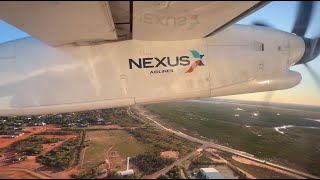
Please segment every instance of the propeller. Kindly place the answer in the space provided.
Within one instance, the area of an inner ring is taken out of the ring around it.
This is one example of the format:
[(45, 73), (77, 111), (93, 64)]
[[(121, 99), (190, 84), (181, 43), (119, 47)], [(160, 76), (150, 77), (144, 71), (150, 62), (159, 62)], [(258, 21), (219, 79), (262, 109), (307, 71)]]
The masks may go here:
[(299, 36), (303, 37), (305, 34), (309, 25), (311, 19), (314, 3), (313, 1), (301, 1), (303, 2), (299, 2), (298, 11), (292, 32)]
[(304, 65), (307, 69), (313, 79), (314, 80), (317, 87), (320, 93), (320, 78), (316, 73), (308, 64), (304, 64)]
[[(310, 24), (311, 19), (314, 13), (314, 9), (315, 3), (314, 1), (300, 1), (298, 5), (298, 10), (296, 15), (294, 24), (293, 28), (291, 32), (299, 36), (304, 40), (305, 44), (305, 51), (303, 56), (295, 65), (303, 64), (307, 69), (319, 89), (320, 91), (320, 78), (317, 74), (307, 63), (315, 59), (319, 56), (320, 52), (320, 28), (316, 37), (310, 38), (305, 37), (307, 31)], [(252, 23), (254, 25), (268, 27), (273, 28), (272, 26), (265, 22), (261, 21), (257, 21)], [(267, 100), (271, 100), (272, 98), (273, 93), (268, 93), (265, 98)]]
[(305, 64), (310, 61), (316, 58), (319, 54), (320, 44), (318, 44), (318, 41), (319, 37), (315, 38), (308, 38), (304, 37), (309, 26), (312, 16), (314, 8), (314, 2), (312, 1), (301, 1), (299, 5), (298, 11), (294, 25), (292, 32), (299, 36), (303, 38), (305, 43), (305, 52), (303, 56), (296, 64)]
[[(303, 39), (305, 43), (305, 52), (303, 56), (295, 65), (301, 64), (305, 64), (313, 60), (317, 57), (319, 56), (320, 52), (320, 29), (318, 36), (313, 38), (306, 38), (305, 35), (309, 26), (315, 7), (314, 9), (315, 2), (313, 1), (300, 1), (298, 7), (298, 13), (297, 13), (293, 28), (291, 32), (303, 38)], [(252, 23), (254, 25), (268, 27), (273, 28), (272, 26), (265, 22), (261, 21), (256, 21)]]

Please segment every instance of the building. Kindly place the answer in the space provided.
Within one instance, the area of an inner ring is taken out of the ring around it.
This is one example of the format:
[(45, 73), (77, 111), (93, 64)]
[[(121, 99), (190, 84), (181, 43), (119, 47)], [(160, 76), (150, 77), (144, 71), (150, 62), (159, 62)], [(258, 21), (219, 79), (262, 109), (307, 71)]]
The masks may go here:
[(15, 132), (14, 135), (16, 136), (20, 136), (24, 134), (23, 132)]
[(118, 174), (123, 177), (125, 176), (129, 176), (134, 174), (134, 173), (133, 169), (129, 169), (129, 165), (130, 157), (128, 157), (127, 160), (127, 170), (123, 171), (119, 171)]
[(5, 138), (16, 138), (18, 136), (12, 135), (5, 135), (1, 137)]
[(212, 168), (201, 168), (200, 171), (202, 175), (202, 177), (200, 178), (205, 179), (224, 179), (224, 178), (216, 169)]
[(57, 114), (56, 117), (58, 118), (62, 118), (64, 116), (61, 114)]
[(88, 127), (89, 125), (89, 123), (77, 123), (76, 126), (79, 127)]
[(7, 120), (0, 120), (0, 124), (4, 124)]
[(47, 124), (43, 122), (39, 122), (41, 123), (36, 123), (33, 125), (38, 126), (45, 126)]
[(118, 172), (120, 176), (121, 174), (122, 178), (124, 176), (129, 176), (134, 174), (134, 171), (132, 169), (128, 169), (130, 170), (120, 171)]

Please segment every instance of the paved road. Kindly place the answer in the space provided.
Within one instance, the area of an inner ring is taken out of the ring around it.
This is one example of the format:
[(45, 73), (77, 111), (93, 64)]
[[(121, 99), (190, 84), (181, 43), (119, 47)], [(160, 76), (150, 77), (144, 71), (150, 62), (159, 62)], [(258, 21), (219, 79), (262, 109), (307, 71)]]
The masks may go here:
[[(140, 106), (137, 106), (136, 109), (138, 109), (141, 115), (155, 123), (155, 124), (161, 128), (178, 136), (186, 139), (190, 141), (199, 143), (203, 144), (203, 147), (210, 147), (236, 155), (261, 163), (287, 171), (307, 178), (318, 179), (320, 179), (320, 177), (319, 177), (302, 172), (295, 170), (279, 165), (269, 162), (256, 158), (249, 154), (242, 151), (237, 150), (224, 146), (216, 144), (212, 142), (201, 140), (194, 137), (189, 136), (179, 131), (179, 132), (176, 131), (172, 129), (166, 127), (162, 125), (156, 121), (156, 116), (150, 114), (144, 109)], [(130, 110), (128, 107), (128, 114), (132, 116), (131, 108)], [(137, 116), (134, 117), (137, 118)]]
[(166, 167), (161, 170), (154, 173), (150, 175), (147, 175), (140, 178), (142, 179), (155, 179), (161, 175), (161, 174), (165, 174), (167, 172), (172, 168), (179, 165), (184, 161), (195, 155), (197, 155), (200, 153), (197, 151), (195, 151), (191, 153), (182, 158), (177, 161), (176, 161), (171, 165)]

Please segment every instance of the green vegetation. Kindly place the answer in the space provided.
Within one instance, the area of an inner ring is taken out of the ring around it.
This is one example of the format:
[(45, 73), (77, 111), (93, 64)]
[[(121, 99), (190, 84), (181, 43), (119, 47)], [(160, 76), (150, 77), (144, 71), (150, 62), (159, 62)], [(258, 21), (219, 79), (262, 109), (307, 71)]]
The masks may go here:
[(122, 177), (118, 172), (114, 171), (109, 171), (107, 176), (106, 179), (137, 179), (137, 178), (136, 174), (130, 175), (131, 176), (126, 176)]
[(166, 175), (161, 174), (158, 178), (157, 176), (157, 179), (168, 179), (170, 178)]
[(268, 168), (264, 168), (252, 165), (243, 164), (233, 160), (228, 161), (233, 164), (233, 165), (242, 169), (245, 171), (247, 171), (251, 174), (259, 179), (292, 179), (293, 177), (267, 169)]
[(178, 166), (174, 166), (173, 168), (169, 170), (166, 174), (170, 179), (182, 179), (182, 177), (180, 171), (180, 167)]
[(139, 168), (139, 170), (147, 174), (151, 174), (155, 172), (160, 170), (166, 166), (172, 164), (174, 161), (174, 159), (165, 158), (160, 156), (160, 153), (153, 153), (147, 152), (142, 154), (141, 154), (133, 158), (132, 158), (131, 162)]
[(181, 167), (181, 169), (182, 169), (184, 174), (187, 179), (189, 179), (190, 175), (190, 174), (185, 167)]
[(182, 163), (184, 166), (188, 166), (190, 164), (190, 160), (186, 159), (188, 160), (184, 160)]
[[(238, 175), (240, 179), (249, 179), (245, 173), (244, 173), (234, 166), (228, 163), (227, 164), (227, 165), (232, 171)], [(249, 172), (251, 172), (250, 170)], [(268, 178), (270, 178), (269, 176)]]
[(110, 147), (110, 151), (117, 151), (121, 157), (125, 158), (128, 157), (132, 157), (144, 152), (144, 148), (140, 143), (124, 130), (100, 130), (98, 131), (87, 131), (86, 144), (89, 145), (86, 151), (84, 159), (84, 163), (82, 167), (85, 169), (90, 169), (96, 166), (100, 161), (104, 161), (106, 158), (106, 154)]
[(259, 179), (292, 179), (293, 177), (280, 173), (264, 168), (252, 165), (248, 165), (246, 164), (240, 163), (232, 159), (232, 155), (226, 152), (220, 152), (219, 154), (230, 163), (227, 164), (230, 169), (231, 169), (237, 174), (238, 174), (241, 179), (248, 179), (248, 177), (243, 173), (236, 168), (237, 167), (243, 170), (248, 172)]
[(64, 170), (65, 170), (77, 164), (79, 159), (79, 155), (82, 147), (83, 138), (85, 137), (85, 131), (81, 132), (79, 137), (68, 140), (58, 147), (48, 152), (44, 155), (41, 155), (36, 158), (37, 162), (42, 163), (40, 164), (46, 165), (51, 167), (60, 168)]
[[(171, 103), (163, 103), (147, 105), (146, 108), (162, 117), (164, 122), (178, 128), (183, 128), (187, 129), (186, 133), (193, 135), (196, 133), (201, 136), (212, 139), (220, 144), (244, 151), (264, 159), (276, 161), (281, 164), (316, 175), (320, 175), (319, 166), (320, 168), (320, 153), (319, 149), (320, 143), (320, 130), (300, 127), (291, 128), (284, 130), (284, 134), (275, 131), (274, 127), (286, 125), (305, 126), (320, 127), (320, 123), (314, 121), (306, 120), (301, 116), (284, 111), (278, 110), (272, 110), (260, 108), (222, 103), (218, 104), (193, 102), (173, 102)], [(234, 110), (239, 107), (245, 110), (239, 111)], [(259, 116), (254, 116), (253, 113), (259, 113)], [(234, 115), (239, 113), (239, 118)], [(278, 112), (282, 115), (277, 115)]]
[(202, 155), (196, 158), (192, 161), (192, 165), (196, 165), (194, 166), (201, 165), (216, 165), (223, 164), (225, 163), (219, 162), (218, 163), (213, 161), (208, 157), (206, 156), (208, 155)]
[(157, 179), (182, 179), (182, 177), (180, 171), (181, 170), (179, 166), (175, 166), (172, 168), (164, 175), (163, 174), (158, 177)]
[(74, 179), (96, 179), (97, 177), (100, 173), (98, 168), (93, 168), (88, 171), (82, 172), (81, 173), (77, 175), (75, 174), (71, 174), (70, 177)]
[(121, 179), (122, 178), (120, 174), (115, 171), (110, 171), (109, 173), (108, 171), (107, 179)]
[(293, 177), (280, 173), (270, 170), (266, 168), (259, 167), (257, 166), (240, 163), (232, 159), (231, 155), (228, 153), (220, 153), (227, 161), (231, 163), (232, 164), (227, 164), (229, 168), (233, 170), (236, 174), (238, 174), (240, 178), (244, 179), (248, 179), (248, 177), (243, 173), (236, 168), (237, 167), (243, 170), (248, 172), (259, 179), (282, 179), (292, 179)]
[(17, 141), (12, 144), (8, 147), (9, 150), (17, 152), (25, 152), (27, 156), (28, 155), (36, 155), (40, 154), (43, 150), (41, 143), (42, 144), (46, 144), (55, 143), (62, 140), (59, 138), (44, 138), (36, 136)]
[(142, 125), (142, 123), (138, 120), (131, 117), (127, 114), (127, 108), (109, 108), (111, 109), (106, 109), (102, 110), (101, 116), (105, 119), (106, 119), (110, 120), (113, 124), (117, 124), (124, 127), (137, 127)]
[(187, 154), (190, 153), (198, 147), (201, 145), (194, 143), (193, 143), (169, 133), (165, 132), (165, 131), (153, 128), (147, 128), (149, 129), (145, 129), (127, 130), (127, 131), (135, 137), (139, 142), (143, 143), (150, 152), (174, 151), (179, 151), (179, 157), (182, 157)]

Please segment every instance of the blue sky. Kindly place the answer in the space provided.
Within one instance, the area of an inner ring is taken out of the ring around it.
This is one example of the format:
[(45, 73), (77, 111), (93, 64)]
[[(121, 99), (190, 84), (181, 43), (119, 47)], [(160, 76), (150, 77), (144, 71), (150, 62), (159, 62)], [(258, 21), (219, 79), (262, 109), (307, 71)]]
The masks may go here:
[[(284, 1), (282, 2), (272, 2), (263, 8), (254, 13), (238, 22), (237, 24), (251, 24), (252, 22), (257, 20), (266, 22), (271, 25), (275, 28), (285, 31), (290, 32), (292, 28), (295, 19), (298, 2), (293, 1), (291, 2)], [(310, 74), (303, 65), (297, 65), (290, 69), (298, 72), (302, 74), (303, 81), (297, 86), (293, 88), (287, 90), (273, 91), (270, 101), (279, 102), (299, 104), (320, 105), (320, 90), (315, 81), (310, 75)], [(0, 43), (4, 42), (29, 36), (28, 34), (23, 32), (16, 28), (0, 20)], [(317, 36), (320, 31), (320, 2), (317, 2), (314, 12), (316, 12), (313, 17), (311, 21), (310, 26), (307, 32), (306, 37), (313, 37)], [(269, 93), (252, 93), (252, 94), (229, 96), (225, 98), (230, 98), (250, 100), (265, 100)], [(320, 78), (320, 57), (319, 57), (313, 61), (308, 63), (311, 67), (317, 74)]]

